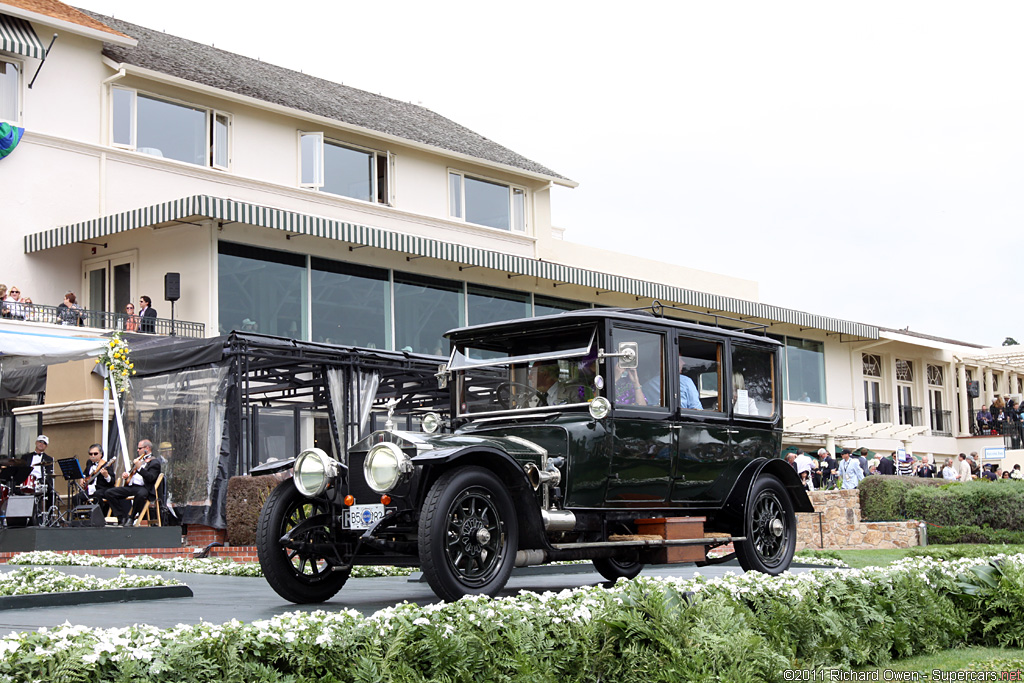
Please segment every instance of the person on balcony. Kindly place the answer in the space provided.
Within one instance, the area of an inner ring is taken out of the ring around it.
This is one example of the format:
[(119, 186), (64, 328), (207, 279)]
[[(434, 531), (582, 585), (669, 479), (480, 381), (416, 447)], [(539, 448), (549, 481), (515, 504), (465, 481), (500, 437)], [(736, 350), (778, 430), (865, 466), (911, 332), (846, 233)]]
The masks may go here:
[(68, 326), (83, 326), (83, 313), (81, 307), (77, 305), (75, 292), (69, 291), (64, 295), (64, 300), (57, 308), (57, 314), (61, 324)]
[(157, 311), (152, 306), (152, 302), (150, 296), (142, 295), (139, 302), (140, 306), (139, 312), (140, 322), (139, 331), (143, 333), (155, 333), (155, 323), (157, 316)]
[(992, 430), (993, 420), (993, 416), (988, 407), (984, 406), (977, 412), (977, 423), (979, 434), (984, 435), (990, 434)]
[(3, 301), (3, 317), (22, 320), (24, 319), (24, 306), (20, 299), (21, 292), (17, 286), (11, 286), (7, 297)]
[(125, 308), (126, 317), (124, 330), (128, 332), (139, 332), (140, 321), (139, 317), (135, 314), (135, 307), (133, 303), (129, 302)]

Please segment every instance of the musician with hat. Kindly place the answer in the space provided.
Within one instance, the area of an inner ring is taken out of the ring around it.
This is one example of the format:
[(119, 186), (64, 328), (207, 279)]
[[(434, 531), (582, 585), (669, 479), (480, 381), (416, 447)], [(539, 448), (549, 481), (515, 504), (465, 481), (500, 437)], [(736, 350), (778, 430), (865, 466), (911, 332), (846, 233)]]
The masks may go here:
[(39, 434), (35, 443), (35, 450), (24, 457), (25, 462), (32, 468), (30, 473), (21, 486), (21, 492), (27, 495), (45, 496), (46, 500), (41, 501), (40, 509), (48, 509), (54, 503), (53, 458), (45, 452), (49, 444), (49, 438), (43, 434)]

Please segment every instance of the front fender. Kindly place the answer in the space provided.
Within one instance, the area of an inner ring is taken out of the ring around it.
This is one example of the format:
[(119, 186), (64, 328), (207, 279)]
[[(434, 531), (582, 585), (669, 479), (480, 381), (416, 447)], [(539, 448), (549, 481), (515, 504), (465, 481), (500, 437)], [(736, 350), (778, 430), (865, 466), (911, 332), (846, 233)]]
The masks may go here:
[(796, 512), (814, 512), (813, 506), (798, 476), (789, 463), (781, 459), (757, 458), (748, 464), (736, 479), (731, 491), (719, 514), (731, 526), (742, 523), (744, 509), (747, 502), (748, 493), (755, 479), (762, 474), (774, 476), (780, 481), (789, 493)]

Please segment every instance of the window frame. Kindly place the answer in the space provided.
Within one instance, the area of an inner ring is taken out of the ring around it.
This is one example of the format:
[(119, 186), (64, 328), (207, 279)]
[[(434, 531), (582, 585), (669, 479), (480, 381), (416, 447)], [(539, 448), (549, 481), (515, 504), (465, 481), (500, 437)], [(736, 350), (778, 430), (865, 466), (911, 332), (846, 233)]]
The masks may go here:
[[(138, 152), (137, 140), (138, 132), (138, 100), (140, 96), (173, 105), (203, 111), (205, 115), (204, 131), (205, 135), (204, 145), (206, 159), (204, 165), (167, 157), (166, 160), (201, 168), (208, 168), (223, 171), (230, 171), (232, 160), (231, 145), (233, 117), (230, 112), (143, 90), (117, 85), (111, 85), (109, 100), (110, 104), (109, 125), (109, 139), (111, 147)], [(118, 113), (113, 94), (117, 91), (131, 94), (129, 117), (129, 142), (116, 142), (115, 120)], [(219, 118), (225, 118), (226, 124), (225, 155), (227, 159), (227, 165), (223, 166), (217, 163), (215, 145), (217, 141), (216, 130), (216, 123)]]
[[(449, 167), (447, 175), (448, 215), (449, 219), (505, 232), (523, 234), (527, 234), (530, 225), (528, 204), (529, 190), (524, 186), (490, 177), (462, 171)], [(508, 212), (510, 229), (506, 229), (473, 222), (466, 219), (466, 198), (465, 181), (467, 177), (474, 180), (503, 186), (508, 189)], [(521, 198), (521, 204), (516, 201), (517, 192)], [(458, 182), (453, 185), (455, 178)]]
[(15, 86), (15, 118), (6, 118), (0, 115), (0, 121), (4, 121), (14, 125), (20, 126), (23, 114), (24, 92), (24, 61), (5, 55), (0, 55), (0, 61), (17, 68), (17, 82)]
[[(308, 131), (298, 130), (298, 187), (317, 191), (329, 196), (340, 197), (375, 205), (391, 206), (393, 181), (392, 174), (393, 156), (390, 151), (377, 149), (330, 137), (322, 131)], [(369, 175), (371, 190), (370, 194), (373, 199), (367, 200), (327, 191), (323, 189), (326, 182), (325, 171), (325, 145), (331, 145), (370, 155), (374, 169)], [(306, 137), (315, 140), (314, 178), (307, 182), (303, 176), (303, 141)], [(382, 162), (384, 167), (384, 189), (380, 188), (381, 168)]]

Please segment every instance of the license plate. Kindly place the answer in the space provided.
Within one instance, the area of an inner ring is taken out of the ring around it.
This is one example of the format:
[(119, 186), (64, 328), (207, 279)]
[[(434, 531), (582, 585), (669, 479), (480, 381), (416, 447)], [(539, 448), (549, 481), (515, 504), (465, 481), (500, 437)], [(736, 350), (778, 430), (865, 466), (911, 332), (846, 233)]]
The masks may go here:
[(383, 504), (370, 504), (366, 505), (354, 505), (348, 508), (349, 529), (367, 529), (382, 518), (385, 514), (385, 508)]

